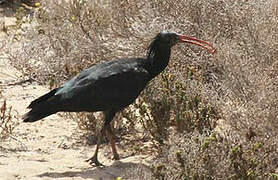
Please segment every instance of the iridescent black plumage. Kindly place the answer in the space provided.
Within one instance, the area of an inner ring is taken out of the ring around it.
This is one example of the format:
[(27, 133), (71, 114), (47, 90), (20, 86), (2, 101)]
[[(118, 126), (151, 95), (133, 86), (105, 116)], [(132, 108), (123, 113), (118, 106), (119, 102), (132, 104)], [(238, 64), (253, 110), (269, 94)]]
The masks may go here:
[(114, 60), (95, 65), (81, 72), (62, 86), (53, 90), (41, 97), (35, 100), (27, 107), (31, 109), (23, 118), (23, 122), (35, 122), (45, 117), (60, 111), (79, 112), (83, 111), (90, 112), (103, 111), (105, 115), (105, 122), (100, 134), (96, 151), (94, 156), (89, 161), (97, 165), (101, 165), (97, 159), (97, 155), (101, 137), (106, 132), (111, 143), (114, 156), (115, 159), (119, 159), (115, 146), (112, 132), (109, 124), (113, 119), (114, 115), (119, 111), (133, 102), (137, 98), (148, 83), (152, 79), (165, 69), (168, 65), (171, 51), (171, 47), (179, 42), (186, 42), (191, 43), (186, 37), (173, 32), (160, 32), (153, 40), (150, 44), (146, 58), (131, 58)]

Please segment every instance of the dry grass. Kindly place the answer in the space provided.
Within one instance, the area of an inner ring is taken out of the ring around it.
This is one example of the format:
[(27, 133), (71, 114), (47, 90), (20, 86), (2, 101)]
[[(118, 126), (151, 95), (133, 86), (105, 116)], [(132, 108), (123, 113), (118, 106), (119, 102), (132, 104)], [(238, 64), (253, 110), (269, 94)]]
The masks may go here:
[[(153, 168), (155, 178), (162, 179), (273, 179), (277, 178), (278, 161), (277, 156), (278, 143), (277, 145), (278, 83), (277, 43), (278, 39), (278, 4), (275, 0), (251, 1), (207, 0), (157, 1), (96, 1), (52, 1), (42, 2), (42, 6), (31, 20), (35, 25), (21, 33), (27, 38), (21, 44), (21, 48), (11, 50), (10, 54), (15, 66), (22, 70), (27, 76), (51, 87), (59, 85), (83, 69), (96, 63), (122, 57), (143, 56), (149, 41), (158, 31), (166, 29), (188, 34), (211, 42), (216, 46), (218, 51), (216, 55), (212, 56), (199, 48), (181, 45), (174, 48), (169, 67), (153, 81), (134, 105), (124, 111), (115, 126), (117, 131), (124, 134), (134, 132), (134, 126), (139, 124), (145, 129), (144, 133), (154, 142), (155, 151), (159, 152)], [(215, 129), (220, 118), (226, 127), (221, 133)], [(123, 123), (122, 116), (134, 121), (131, 123)], [(89, 127), (86, 118), (81, 118), (81, 122)]]
[[(17, 123), (15, 116), (12, 116), (11, 110), (12, 112), (12, 107), (10, 106), (9, 108), (6, 102), (6, 100), (5, 100), (1, 102), (0, 106), (0, 139), (2, 142), (12, 136), (12, 135), (14, 128), (18, 125), (18, 121)], [(0, 93), (0, 97), (2, 97), (1, 95)]]

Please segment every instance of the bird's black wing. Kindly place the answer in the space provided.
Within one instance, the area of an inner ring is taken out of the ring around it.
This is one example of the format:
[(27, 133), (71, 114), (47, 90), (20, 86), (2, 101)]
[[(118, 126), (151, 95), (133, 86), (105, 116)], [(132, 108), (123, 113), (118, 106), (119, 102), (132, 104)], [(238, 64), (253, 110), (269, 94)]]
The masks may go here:
[(112, 61), (96, 65), (90, 68), (83, 71), (78, 75), (69, 81), (61, 88), (54, 95), (60, 97), (60, 111), (96, 111), (112, 109), (114, 108), (117, 109), (124, 107), (130, 104), (137, 98), (140, 93), (145, 87), (151, 78), (149, 73), (142, 65), (146, 59), (120, 59), (122, 60)]

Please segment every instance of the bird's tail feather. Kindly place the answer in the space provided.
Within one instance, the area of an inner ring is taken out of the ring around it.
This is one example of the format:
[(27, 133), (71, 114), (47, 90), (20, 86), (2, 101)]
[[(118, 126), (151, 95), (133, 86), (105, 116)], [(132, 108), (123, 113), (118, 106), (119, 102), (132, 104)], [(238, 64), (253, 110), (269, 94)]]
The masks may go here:
[(41, 119), (57, 112), (58, 112), (58, 108), (57, 108), (59, 101), (59, 100), (55, 95), (56, 91), (57, 93), (58, 88), (57, 88), (31, 102), (31, 104), (27, 107), (32, 109), (24, 115), (23, 114), (22, 120), (23, 118), (23, 122), (33, 122), (37, 121)]
[(24, 123), (25, 122), (33, 122), (37, 121), (41, 119), (57, 112), (58, 111), (47, 109), (37, 109), (35, 110), (31, 110), (22, 117)]
[(57, 89), (54, 89), (48, 93), (38, 98), (31, 102), (29, 106), (28, 107), (28, 108), (32, 108), (36, 106), (37, 105), (38, 105), (48, 99), (54, 96), (57, 91), (58, 89), (59, 91), (59, 88), (55, 88)]

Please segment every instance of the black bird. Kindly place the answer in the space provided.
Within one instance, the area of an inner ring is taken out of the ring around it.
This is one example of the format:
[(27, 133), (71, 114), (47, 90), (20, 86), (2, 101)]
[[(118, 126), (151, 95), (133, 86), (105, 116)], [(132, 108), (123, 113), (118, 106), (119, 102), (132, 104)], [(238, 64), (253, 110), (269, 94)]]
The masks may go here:
[(51, 91), (35, 100), (28, 106), (31, 110), (23, 116), (23, 122), (34, 122), (57, 112), (82, 112), (80, 111), (90, 112), (103, 111), (105, 117), (104, 120), (104, 124), (99, 134), (96, 149), (93, 157), (87, 160), (90, 164), (94, 164), (97, 166), (102, 165), (98, 160), (97, 156), (102, 136), (106, 133), (106, 135), (111, 145), (115, 161), (119, 159), (115, 144), (114, 137), (110, 124), (117, 112), (134, 102), (141, 92), (151, 80), (164, 70), (168, 64), (171, 51), (171, 47), (180, 42), (187, 43), (191, 43), (202, 47), (208, 50), (213, 54), (216, 49), (209, 43), (190, 36), (180, 35), (174, 32), (160, 32), (155, 37), (149, 46), (147, 56), (146, 58), (133, 58), (113, 60), (98, 64), (84, 70), (77, 75), (62, 86)]

